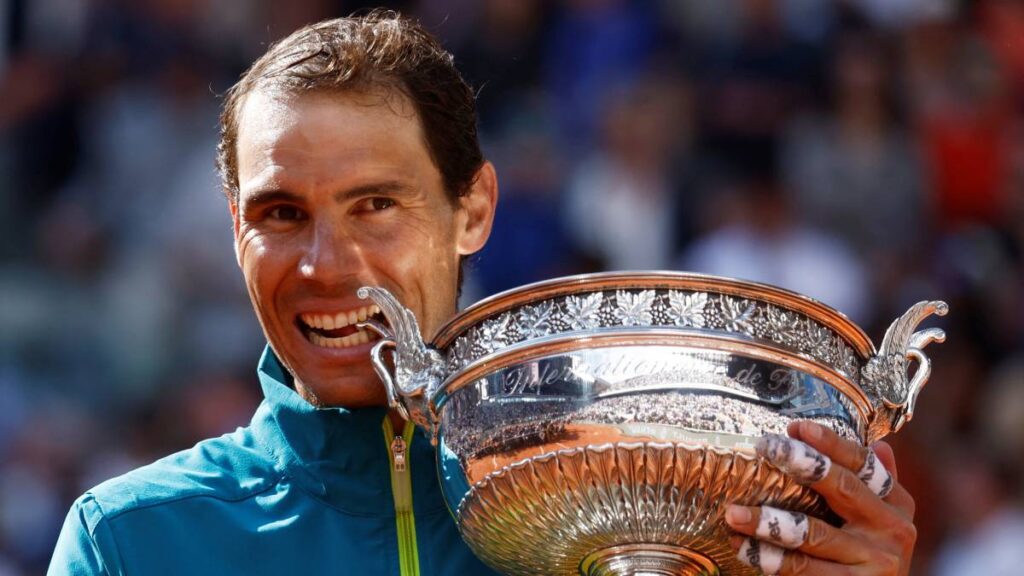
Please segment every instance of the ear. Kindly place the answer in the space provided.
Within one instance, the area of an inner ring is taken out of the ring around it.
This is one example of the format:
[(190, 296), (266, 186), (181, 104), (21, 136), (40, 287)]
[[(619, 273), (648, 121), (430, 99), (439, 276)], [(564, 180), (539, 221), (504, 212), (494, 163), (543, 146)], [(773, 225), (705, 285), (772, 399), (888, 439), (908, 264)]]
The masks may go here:
[(498, 196), (497, 178), (493, 164), (488, 161), (481, 166), (467, 194), (459, 198), (460, 210), (463, 214), (460, 223), (456, 245), (459, 255), (464, 256), (470, 255), (482, 249), (491, 232)]
[(232, 219), (233, 233), (234, 239), (233, 244), (236, 260), (240, 268), (242, 266), (239, 249), (239, 242), (240, 224), (239, 215), (238, 200), (229, 197), (228, 202), (230, 212)]

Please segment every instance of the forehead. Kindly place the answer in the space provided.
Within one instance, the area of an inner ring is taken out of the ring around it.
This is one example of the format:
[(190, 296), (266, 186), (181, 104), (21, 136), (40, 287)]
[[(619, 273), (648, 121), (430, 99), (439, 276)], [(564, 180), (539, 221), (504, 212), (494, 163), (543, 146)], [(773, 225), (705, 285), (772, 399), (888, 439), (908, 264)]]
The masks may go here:
[(298, 95), (259, 90), (247, 95), (239, 111), (238, 146), (239, 181), (244, 192), (247, 180), (266, 175), (267, 171), (286, 172), (290, 176), (341, 174), (378, 170), (391, 172), (395, 176), (414, 176), (416, 171), (434, 168), (416, 111), (410, 100), (399, 91), (378, 89), (373, 91), (313, 92)]

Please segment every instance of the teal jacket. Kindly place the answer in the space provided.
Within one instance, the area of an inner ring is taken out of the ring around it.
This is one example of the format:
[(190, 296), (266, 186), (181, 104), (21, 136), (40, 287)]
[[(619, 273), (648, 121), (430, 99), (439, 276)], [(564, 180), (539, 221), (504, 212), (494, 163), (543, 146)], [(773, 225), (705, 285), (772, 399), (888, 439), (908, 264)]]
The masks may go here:
[(231, 574), (350, 574), (391, 575), (494, 574), (474, 557), (462, 541), (440, 491), (432, 447), (423, 433), (409, 426), (402, 432), (406, 466), (395, 466), (392, 452), (402, 453), (384, 409), (316, 409), (296, 395), (283, 368), (268, 347), (260, 363), (259, 376), (265, 396), (250, 425), (101, 484), (78, 499), (68, 513), (48, 574), (170, 575)]

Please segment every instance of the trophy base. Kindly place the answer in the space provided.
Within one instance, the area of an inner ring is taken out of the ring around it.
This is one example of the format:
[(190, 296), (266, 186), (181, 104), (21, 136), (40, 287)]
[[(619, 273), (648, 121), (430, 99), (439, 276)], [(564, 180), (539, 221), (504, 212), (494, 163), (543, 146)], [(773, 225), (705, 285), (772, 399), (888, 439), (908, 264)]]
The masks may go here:
[(585, 576), (718, 576), (722, 573), (714, 561), (703, 554), (683, 547), (660, 544), (627, 544), (603, 549), (590, 554), (580, 564), (580, 575)]
[(479, 558), (503, 574), (542, 576), (658, 574), (756, 576), (759, 572), (741, 563), (729, 544), (730, 531), (723, 520), (725, 503), (750, 505), (766, 504), (823, 518), (828, 510), (820, 495), (796, 483), (758, 457), (733, 450), (681, 443), (639, 442), (577, 447), (550, 452), (508, 465), (472, 486), (458, 509), (458, 521), (464, 538)]

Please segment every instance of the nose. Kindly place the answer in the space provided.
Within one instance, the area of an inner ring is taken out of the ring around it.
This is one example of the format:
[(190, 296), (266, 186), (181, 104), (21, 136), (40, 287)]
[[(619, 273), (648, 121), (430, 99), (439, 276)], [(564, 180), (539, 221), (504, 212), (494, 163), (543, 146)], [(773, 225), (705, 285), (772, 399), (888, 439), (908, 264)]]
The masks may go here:
[(311, 237), (304, 253), (300, 259), (298, 272), (301, 278), (328, 287), (340, 284), (359, 273), (365, 262), (362, 248), (349, 233), (340, 226), (328, 219), (314, 223), (311, 229)]

